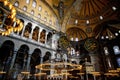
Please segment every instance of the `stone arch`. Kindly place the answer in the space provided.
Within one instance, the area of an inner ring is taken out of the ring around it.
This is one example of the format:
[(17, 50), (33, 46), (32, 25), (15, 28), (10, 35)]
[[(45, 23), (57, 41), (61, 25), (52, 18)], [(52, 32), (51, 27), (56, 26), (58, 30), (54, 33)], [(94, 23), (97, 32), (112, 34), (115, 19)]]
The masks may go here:
[(109, 21), (104, 21), (103, 23), (96, 25), (94, 29), (93, 30), (94, 37), (97, 39), (109, 39), (110, 40), (115, 38), (116, 37), (115, 33), (119, 33), (118, 32), (120, 28), (119, 29), (120, 21), (118, 20), (107, 20)]
[(16, 58), (14, 64), (14, 66), (13, 66), (11, 74), (15, 75), (11, 77), (16, 78), (18, 77), (16, 76), (20, 73), (21, 73), (22, 70), (27, 70), (27, 60), (29, 51), (29, 47), (27, 45), (23, 44), (24, 45), (21, 45), (16, 54)]
[(33, 31), (32, 38), (33, 39), (37, 41), (38, 39), (39, 32), (39, 28), (40, 27), (36, 26)]
[(45, 62), (49, 60), (50, 60), (51, 56), (51, 53), (47, 51), (44, 56), (43, 58), (43, 62)]
[(85, 31), (80, 28), (73, 27), (66, 30), (66, 32), (67, 38), (71, 41), (79, 41), (84, 40), (89, 37), (87, 35), (85, 32)]
[(45, 40), (46, 30), (43, 29), (41, 33), (40, 34), (40, 41), (41, 43), (45, 43)]
[(25, 60), (27, 60), (28, 55), (29, 51), (29, 47), (26, 45), (25, 44), (21, 45), (21, 46), (17, 52), (15, 63), (19, 64), (16, 66), (20, 66), (18, 67), (22, 69), (25, 65), (23, 64), (26, 64)]
[(29, 38), (29, 34), (31, 33), (32, 29), (32, 23), (29, 22), (25, 27), (24, 36), (24, 37)]
[(2, 45), (0, 48), (0, 69), (1, 69), (6, 72), (8, 73), (9, 70), (11, 66), (12, 57), (14, 52), (14, 43), (10, 40), (6, 40)]
[(40, 61), (41, 57), (40, 59), (41, 55), (41, 50), (37, 48), (33, 51), (33, 52), (31, 56), (31, 60), (30, 63), (31, 71), (30, 69), (31, 74), (34, 74), (35, 72), (35, 66), (40, 64)]
[(4, 62), (5, 61), (6, 61), (8, 57), (13, 55), (14, 51), (14, 44), (11, 40), (7, 40), (4, 42), (3, 43), (0, 48), (0, 61)]
[[(44, 56), (43, 59), (43, 64), (45, 62), (49, 63), (49, 62), (51, 58), (51, 53), (48, 51), (47, 51)], [(48, 75), (50, 75), (50, 71), (43, 71)]]
[(51, 45), (52, 41), (52, 33), (50, 31), (47, 36), (47, 44)]

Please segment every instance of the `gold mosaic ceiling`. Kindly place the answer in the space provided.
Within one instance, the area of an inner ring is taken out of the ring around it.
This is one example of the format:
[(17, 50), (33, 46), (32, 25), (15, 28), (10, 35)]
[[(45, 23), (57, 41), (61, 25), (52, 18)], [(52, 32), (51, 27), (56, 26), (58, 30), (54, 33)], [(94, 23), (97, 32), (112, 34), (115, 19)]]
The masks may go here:
[[(74, 39), (75, 37), (79, 39), (80, 40), (81, 40), (80, 36), (84, 36), (83, 39), (85, 39), (87, 34), (88, 38), (89, 37), (95, 36), (93, 35), (94, 33), (94, 28), (100, 24), (101, 24), (105, 21), (110, 21), (108, 20), (114, 19), (116, 20), (117, 19), (116, 15), (114, 15), (117, 8), (115, 1), (118, 2), (115, 0), (112, 2), (111, 1), (113, 0), (44, 0), (50, 5), (51, 5), (52, 8), (55, 12), (58, 18), (61, 25), (61, 31), (66, 33), (67, 35), (72, 36), (73, 36)], [(62, 19), (60, 16), (58, 7), (59, 7), (60, 2), (63, 2), (62, 7), (63, 11), (62, 15), (63, 13)], [(99, 30), (97, 30), (98, 32), (99, 34)], [(71, 33), (72, 30), (72, 35)], [(84, 34), (81, 33), (86, 33)], [(58, 8), (55, 8), (56, 7)]]

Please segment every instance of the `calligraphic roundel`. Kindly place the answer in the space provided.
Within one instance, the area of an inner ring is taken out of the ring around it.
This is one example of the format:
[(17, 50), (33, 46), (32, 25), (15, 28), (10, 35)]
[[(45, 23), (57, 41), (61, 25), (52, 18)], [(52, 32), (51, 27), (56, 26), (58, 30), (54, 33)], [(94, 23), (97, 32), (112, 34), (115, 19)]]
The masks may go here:
[(95, 52), (98, 48), (98, 43), (96, 39), (94, 38), (90, 38), (86, 39), (86, 40), (84, 44), (85, 49), (89, 52)]

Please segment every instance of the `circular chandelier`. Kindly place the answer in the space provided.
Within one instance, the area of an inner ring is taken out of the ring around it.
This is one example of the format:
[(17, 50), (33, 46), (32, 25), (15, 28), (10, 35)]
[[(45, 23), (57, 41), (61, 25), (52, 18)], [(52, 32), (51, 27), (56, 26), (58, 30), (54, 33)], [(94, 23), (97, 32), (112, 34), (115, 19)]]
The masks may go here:
[(5, 36), (10, 35), (10, 33), (14, 32), (18, 32), (22, 30), (23, 26), (23, 24), (20, 20), (16, 18), (16, 10), (14, 6), (9, 2), (6, 0), (0, 0), (0, 35)]

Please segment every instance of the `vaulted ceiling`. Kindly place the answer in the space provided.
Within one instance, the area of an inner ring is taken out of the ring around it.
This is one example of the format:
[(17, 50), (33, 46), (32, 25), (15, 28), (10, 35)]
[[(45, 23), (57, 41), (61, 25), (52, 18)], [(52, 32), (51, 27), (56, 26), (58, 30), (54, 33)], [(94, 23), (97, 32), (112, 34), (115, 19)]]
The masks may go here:
[[(78, 38), (78, 40), (80, 40), (84, 39), (88, 37), (93, 37), (94, 35), (97, 39), (100, 33), (100, 32), (104, 32), (102, 31), (100, 31), (103, 25), (105, 28), (104, 24), (111, 24), (111, 20), (113, 21), (117, 21), (119, 23), (114, 24), (114, 25), (118, 24), (116, 25), (120, 24), (119, 19), (120, 21), (120, 9), (119, 5), (120, 1), (118, 0), (42, 0), (48, 3), (56, 14), (58, 18), (61, 27), (61, 31), (65, 33), (69, 36), (70, 40), (72, 38)], [(100, 28), (95, 28), (98, 27)], [(106, 21), (107, 23), (105, 23)], [(109, 21), (110, 23), (108, 23)], [(109, 28), (108, 26), (107, 28)]]

